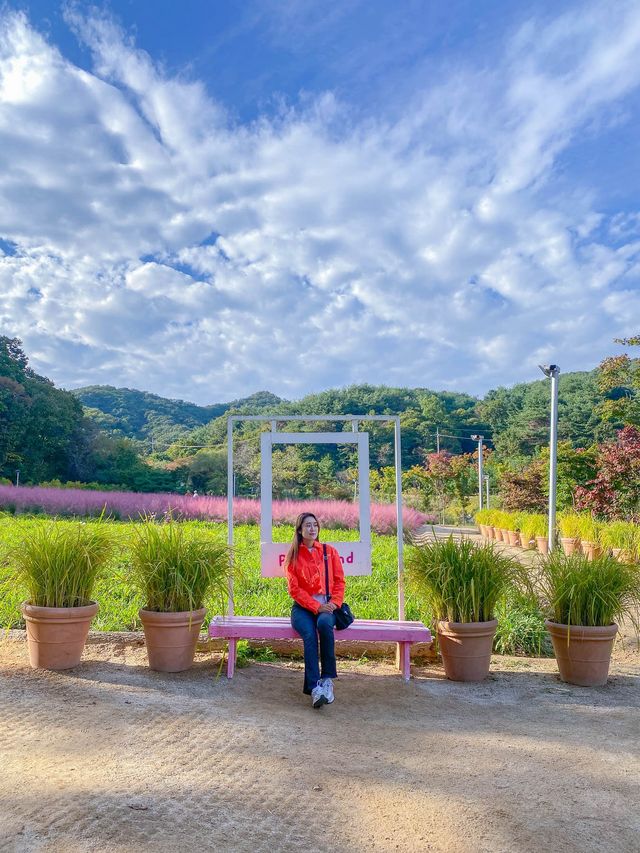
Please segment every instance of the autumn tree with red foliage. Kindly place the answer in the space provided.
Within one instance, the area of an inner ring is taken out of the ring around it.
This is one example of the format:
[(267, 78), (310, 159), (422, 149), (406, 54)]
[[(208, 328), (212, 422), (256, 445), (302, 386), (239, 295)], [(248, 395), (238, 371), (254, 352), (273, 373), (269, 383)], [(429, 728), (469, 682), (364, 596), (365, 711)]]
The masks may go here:
[(575, 495), (577, 509), (589, 510), (596, 515), (611, 520), (626, 520), (640, 522), (640, 432), (636, 427), (628, 426), (619, 432), (615, 441), (600, 445), (597, 452), (597, 473), (594, 479), (586, 483), (585, 487), (577, 487)]
[(545, 510), (547, 499), (544, 489), (545, 464), (543, 460), (537, 459), (518, 471), (503, 468), (500, 473), (500, 491), (502, 499), (502, 505), (504, 509), (511, 512), (520, 511), (541, 512)]

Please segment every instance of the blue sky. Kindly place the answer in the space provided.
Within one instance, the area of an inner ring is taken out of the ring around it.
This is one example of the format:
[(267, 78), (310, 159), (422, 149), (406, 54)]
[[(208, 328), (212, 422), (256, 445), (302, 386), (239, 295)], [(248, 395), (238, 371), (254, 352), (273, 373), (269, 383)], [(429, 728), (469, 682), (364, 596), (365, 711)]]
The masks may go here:
[(640, 3), (511, 2), (507, 0), (288, 2), (284, 0), (114, 2), (101, 6), (24, 1), (4, 3), (0, 16), (0, 320), (1, 333), (21, 336), (35, 368), (66, 388), (107, 382), (207, 404), (267, 389), (289, 398), (356, 381), (484, 393), (491, 387), (537, 378), (538, 362), (557, 362), (564, 371), (590, 368), (618, 348), (612, 340), (639, 331), (640, 175)]

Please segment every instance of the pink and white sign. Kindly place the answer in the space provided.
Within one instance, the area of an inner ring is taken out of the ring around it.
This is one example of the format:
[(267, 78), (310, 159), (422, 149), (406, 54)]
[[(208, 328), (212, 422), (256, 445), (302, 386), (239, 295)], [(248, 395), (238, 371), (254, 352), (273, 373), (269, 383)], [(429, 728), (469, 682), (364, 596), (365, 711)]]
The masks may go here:
[[(371, 573), (371, 548), (369, 544), (356, 541), (348, 541), (346, 542), (326, 542), (334, 546), (340, 555), (344, 570), (346, 575), (367, 575)], [(268, 543), (261, 543), (261, 574), (265, 577), (285, 577), (284, 562), (290, 543)]]

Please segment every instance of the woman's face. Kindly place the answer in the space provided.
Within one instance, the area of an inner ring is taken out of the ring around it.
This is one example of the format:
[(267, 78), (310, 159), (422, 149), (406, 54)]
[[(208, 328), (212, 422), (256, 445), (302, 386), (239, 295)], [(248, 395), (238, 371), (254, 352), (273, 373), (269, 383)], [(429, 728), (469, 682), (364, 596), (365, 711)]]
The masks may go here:
[(303, 540), (313, 542), (318, 537), (319, 527), (317, 520), (312, 516), (306, 516), (303, 520), (301, 526), (301, 530), (300, 530)]

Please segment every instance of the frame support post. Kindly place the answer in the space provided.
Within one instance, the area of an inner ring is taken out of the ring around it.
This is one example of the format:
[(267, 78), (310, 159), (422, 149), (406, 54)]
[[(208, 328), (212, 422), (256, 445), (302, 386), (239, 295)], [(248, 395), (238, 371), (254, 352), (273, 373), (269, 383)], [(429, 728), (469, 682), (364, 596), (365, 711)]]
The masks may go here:
[(230, 564), (230, 569), (228, 583), (228, 616), (234, 616), (234, 608), (233, 563), (234, 559), (233, 554), (233, 510), (234, 488), (233, 465), (233, 418), (229, 416), (227, 424), (227, 515), (228, 531), (227, 540), (230, 552), (229, 556)]

